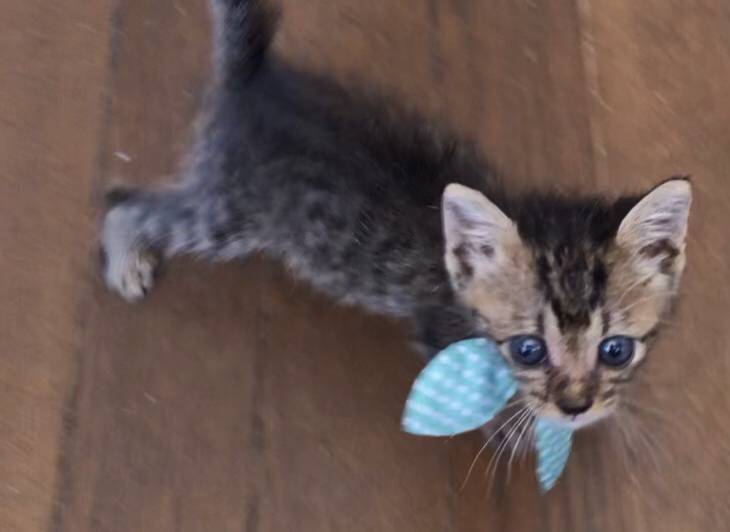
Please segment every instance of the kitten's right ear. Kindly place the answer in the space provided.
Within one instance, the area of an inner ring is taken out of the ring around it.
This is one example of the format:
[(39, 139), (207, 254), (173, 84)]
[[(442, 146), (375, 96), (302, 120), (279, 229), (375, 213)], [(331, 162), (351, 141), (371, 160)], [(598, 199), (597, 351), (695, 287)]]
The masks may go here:
[(514, 222), (480, 192), (458, 184), (450, 184), (445, 189), (442, 200), (443, 224), (445, 243), (445, 260), (452, 282), (457, 288), (461, 288), (474, 277), (482, 277), (496, 271), (504, 252), (507, 243), (516, 241), (517, 231)]
[(692, 194), (690, 182), (684, 178), (675, 178), (662, 183), (643, 197), (626, 216), (621, 223), (616, 237), (618, 244), (631, 252), (648, 271), (657, 270), (667, 272), (677, 256), (683, 258), (690, 206), (692, 202)]

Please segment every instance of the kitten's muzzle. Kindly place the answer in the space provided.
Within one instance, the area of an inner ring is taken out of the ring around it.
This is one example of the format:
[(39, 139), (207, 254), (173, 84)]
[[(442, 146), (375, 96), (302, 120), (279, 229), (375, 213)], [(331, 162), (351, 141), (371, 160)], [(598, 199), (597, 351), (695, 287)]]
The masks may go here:
[(572, 379), (565, 375), (555, 374), (549, 382), (549, 391), (555, 405), (562, 413), (568, 416), (576, 416), (585, 413), (593, 406), (597, 383), (592, 375), (588, 375), (583, 378)]

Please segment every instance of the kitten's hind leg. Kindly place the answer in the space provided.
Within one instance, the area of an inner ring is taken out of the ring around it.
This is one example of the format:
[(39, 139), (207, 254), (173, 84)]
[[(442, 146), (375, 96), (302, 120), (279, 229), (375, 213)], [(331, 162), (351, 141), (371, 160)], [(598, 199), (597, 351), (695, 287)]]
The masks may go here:
[(101, 237), (100, 254), (103, 277), (108, 287), (128, 301), (135, 301), (144, 297), (153, 286), (155, 277), (161, 263), (162, 253), (159, 245), (166, 232), (161, 223), (151, 224), (149, 219), (161, 217), (155, 211), (159, 201), (154, 201), (151, 193), (122, 189), (114, 189), (107, 194), (108, 211), (105, 216)]
[(104, 220), (101, 238), (101, 248), (103, 276), (108, 287), (128, 301), (135, 301), (144, 297), (153, 286), (155, 276), (164, 258), (185, 253), (216, 259), (242, 258), (253, 248), (255, 240), (247, 237), (252, 224), (242, 224), (242, 212), (231, 213), (220, 203), (221, 199), (215, 195), (201, 193), (181, 187), (158, 191), (138, 191), (114, 190), (107, 195), (109, 207)]

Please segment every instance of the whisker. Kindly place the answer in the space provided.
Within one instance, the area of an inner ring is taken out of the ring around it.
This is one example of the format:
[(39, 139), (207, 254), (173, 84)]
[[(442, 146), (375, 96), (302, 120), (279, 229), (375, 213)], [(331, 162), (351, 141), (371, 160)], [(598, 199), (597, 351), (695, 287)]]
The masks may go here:
[(643, 412), (653, 415), (657, 415), (662, 416), (667, 413), (658, 408), (647, 405), (640, 403), (638, 399), (627, 396), (622, 398), (622, 402), (625, 406), (634, 408)]
[(651, 461), (651, 465), (655, 471), (661, 470), (657, 454), (660, 448), (653, 439), (653, 435), (647, 432), (641, 424), (637, 422), (636, 417), (627, 413), (628, 415), (624, 416), (624, 425), (628, 433), (632, 436), (631, 441), (636, 460), (643, 455), (647, 455)]
[[(668, 458), (666, 449), (658, 444), (654, 433), (650, 432), (638, 419), (635, 414), (628, 410), (624, 409), (621, 413), (621, 428), (626, 434), (626, 447), (631, 453), (633, 463), (639, 462), (645, 464), (647, 460), (639, 460), (642, 456), (646, 457), (650, 460), (649, 464), (655, 472), (661, 471), (661, 463), (666, 462)], [(634, 471), (631, 465), (629, 471)]]
[(631, 409), (633, 409), (642, 415), (648, 416), (651, 419), (659, 422), (672, 428), (679, 428), (676, 424), (675, 419), (670, 417), (666, 411), (640, 403), (636, 400), (625, 396), (622, 400), (622, 404), (626, 407), (625, 410), (632, 414)]
[(479, 450), (471, 463), (464, 481), (460, 489), (462, 490), (465, 488), (473, 470), (479, 458), (483, 452), (504, 427), (508, 425), (511, 421), (522, 414), (527, 408), (526, 406), (517, 410), (517, 412), (512, 415), (493, 432)]
[(507, 403), (504, 408), (507, 409), (513, 406), (524, 403), (528, 400), (528, 398), (523, 396), (518, 396)]
[(611, 433), (616, 435), (615, 439), (620, 449), (620, 454), (623, 466), (625, 472), (629, 472), (632, 470), (630, 462), (628, 437), (626, 431), (626, 429), (623, 424), (623, 420), (621, 414), (617, 414), (612, 420), (613, 424), (617, 429), (616, 431), (611, 431)]
[[(533, 419), (528, 435), (527, 440), (520, 453), (520, 459), (521, 461), (525, 460), (528, 454), (531, 450), (535, 448), (536, 444), (536, 434), (535, 430), (536, 418), (534, 414)], [(533, 409), (533, 414), (537, 411)]]
[(618, 299), (617, 303), (615, 304), (616, 308), (620, 306), (624, 299), (632, 290), (645, 282), (645, 279), (640, 278), (628, 286), (621, 295)]
[(508, 460), (508, 471), (507, 475), (508, 483), (510, 478), (511, 480), (512, 465), (516, 455), (519, 449), (520, 444), (526, 432), (531, 428), (534, 421), (534, 413), (532, 409), (530, 409), (530, 415), (526, 417), (524, 422), (522, 430), (516, 440), (514, 444)]
[(509, 430), (504, 440), (500, 444), (497, 450), (490, 460), (485, 474), (489, 480), (488, 492), (490, 492), (497, 472), (499, 462), (513, 436), (525, 417), (529, 416), (530, 412), (528, 409), (525, 409), (522, 415)]

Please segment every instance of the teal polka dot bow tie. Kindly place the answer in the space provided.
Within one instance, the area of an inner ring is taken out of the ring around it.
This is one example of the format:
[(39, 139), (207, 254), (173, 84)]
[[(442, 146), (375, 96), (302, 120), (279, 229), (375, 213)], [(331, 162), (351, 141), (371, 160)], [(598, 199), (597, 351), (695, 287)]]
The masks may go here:
[[(509, 400), (517, 391), (517, 385), (511, 370), (493, 343), (481, 338), (465, 340), (452, 344), (438, 354), (422, 371), (415, 381), (407, 401), (402, 421), (403, 430), (411, 434), (429, 436), (450, 436), (476, 429), (493, 419), (506, 405)], [(537, 473), (542, 491), (548, 491), (553, 487), (564, 469), (571, 449), (572, 431), (542, 418), (537, 418), (535, 425), (535, 442), (538, 459)]]

